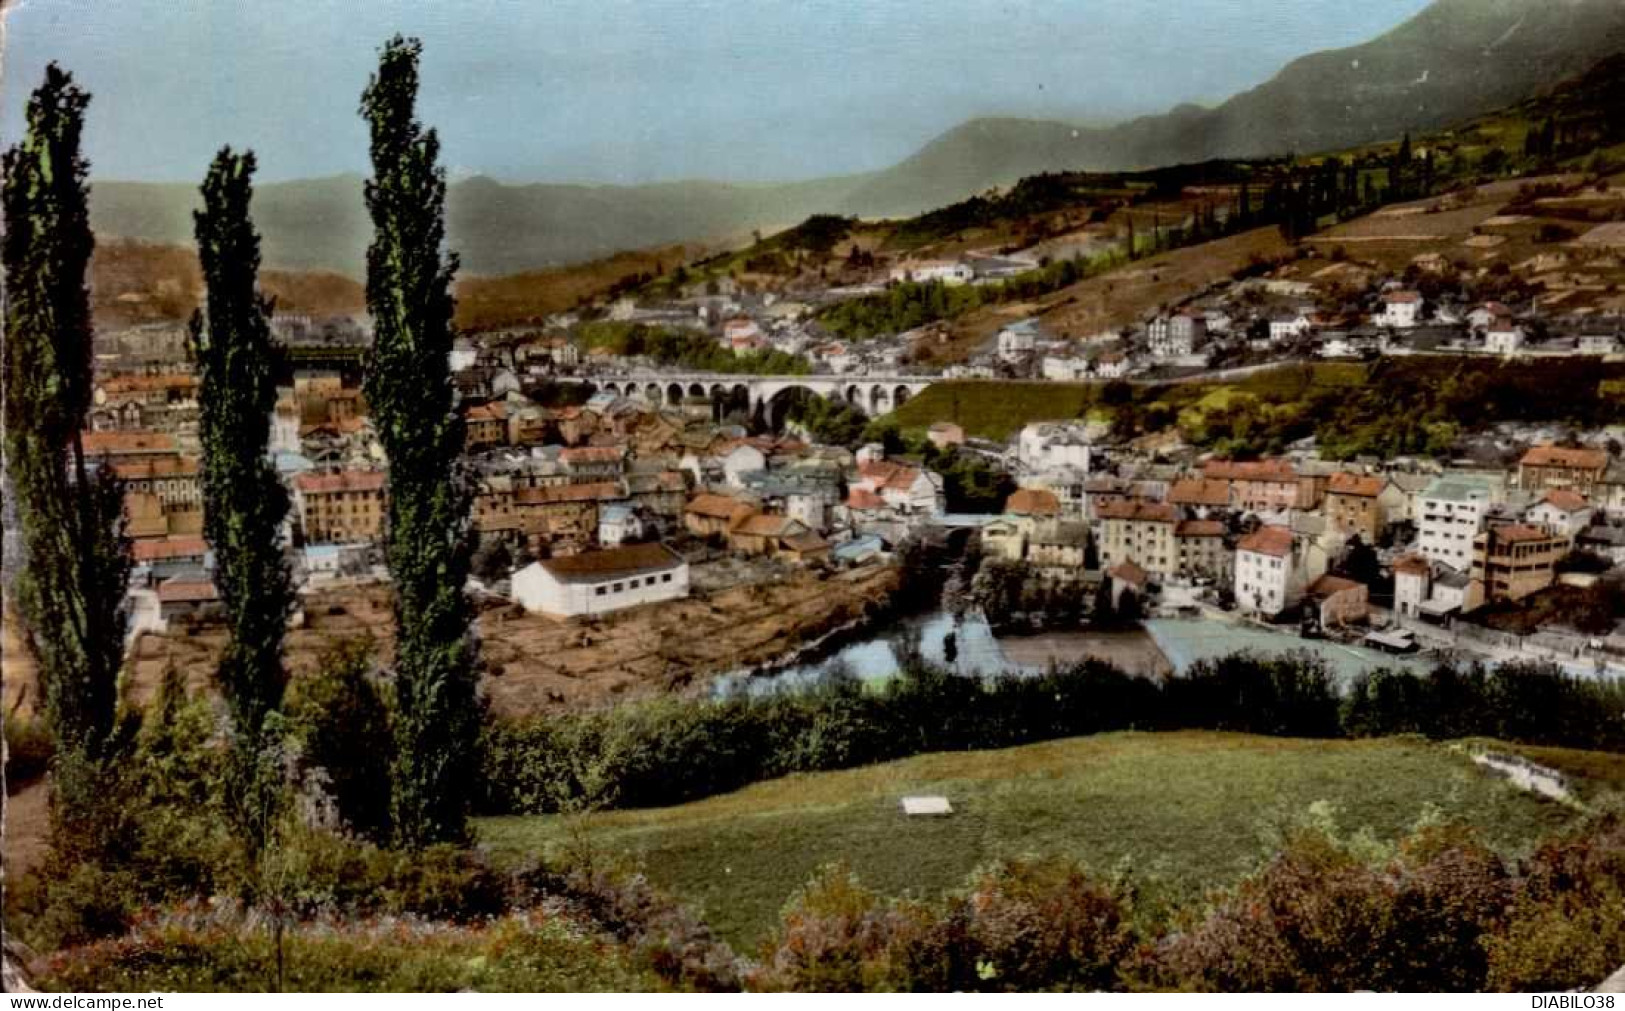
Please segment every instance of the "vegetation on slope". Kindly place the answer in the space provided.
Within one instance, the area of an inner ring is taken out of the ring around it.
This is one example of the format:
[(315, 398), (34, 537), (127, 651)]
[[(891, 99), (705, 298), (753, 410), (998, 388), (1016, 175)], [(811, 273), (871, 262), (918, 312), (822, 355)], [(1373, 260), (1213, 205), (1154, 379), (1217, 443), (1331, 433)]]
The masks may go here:
[[(724, 937), (746, 950), (768, 937), (785, 902), (822, 864), (839, 862), (886, 895), (930, 896), (957, 886), (971, 871), (994, 860), (1034, 855), (1075, 859), (1098, 874), (1128, 873), (1141, 893), (1163, 901), (1189, 901), (1211, 888), (1232, 884), (1269, 855), (1270, 832), (1319, 801), (1339, 807), (1343, 823), (1391, 842), (1427, 815), (1463, 821), (1482, 830), (1498, 847), (1518, 853), (1572, 816), (1486, 776), (1450, 749), (1421, 742), (1387, 740), (1331, 743), (1204, 733), (1105, 735), (1002, 750), (935, 754), (843, 772), (796, 775), (673, 809), (603, 812), (588, 823), (591, 842), (609, 853), (627, 853), (661, 886), (694, 905)], [(480, 837), (502, 853), (533, 855), (555, 853), (573, 844), (569, 816), (484, 819)], [(941, 819), (906, 818), (899, 809), (901, 796), (948, 796), (955, 814)]]

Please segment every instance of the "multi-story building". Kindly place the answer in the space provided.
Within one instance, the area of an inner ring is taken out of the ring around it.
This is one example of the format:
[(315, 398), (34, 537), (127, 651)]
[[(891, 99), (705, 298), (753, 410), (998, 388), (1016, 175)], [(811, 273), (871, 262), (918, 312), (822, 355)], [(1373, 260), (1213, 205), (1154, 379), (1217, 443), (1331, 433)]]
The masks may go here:
[(1102, 504), (1096, 512), (1101, 532), (1099, 551), (1102, 568), (1112, 568), (1124, 562), (1133, 562), (1155, 578), (1166, 578), (1176, 571), (1178, 560), (1175, 530), (1178, 519), (1177, 511), (1167, 504), (1133, 500), (1127, 502)]
[(202, 497), (199, 479), (199, 460), (194, 457), (171, 454), (126, 458), (112, 464), (113, 473), (120, 481), (126, 494), (155, 496), (165, 511), (192, 511), (202, 508)]
[(1555, 581), (1555, 566), (1568, 550), (1568, 540), (1543, 528), (1525, 524), (1491, 525), (1474, 539), (1470, 580), (1464, 610), (1471, 611), (1486, 604), (1504, 600), (1517, 601), (1549, 586)]
[(1390, 483), (1380, 476), (1353, 474), (1341, 472), (1331, 475), (1327, 482), (1322, 511), (1331, 527), (1344, 537), (1351, 538), (1357, 535), (1367, 544), (1374, 544), (1386, 523), (1386, 511), (1382, 498)]
[(1591, 498), (1596, 487), (1603, 479), (1609, 464), (1609, 454), (1603, 449), (1579, 447), (1563, 447), (1549, 444), (1530, 448), (1519, 461), (1518, 486), (1527, 491), (1544, 491), (1554, 489), (1570, 489)]
[(473, 451), (504, 445), (507, 441), (508, 431), (506, 403), (498, 401), (486, 404), (470, 406), (463, 412), (466, 434), (466, 449)]
[(385, 515), (386, 485), (384, 472), (369, 470), (348, 470), (328, 473), (305, 472), (294, 478), (295, 505), (305, 540), (314, 543), (349, 543), (373, 541), (381, 536)]
[(1267, 460), (1242, 462), (1226, 460), (1212, 460), (1203, 465), (1203, 478), (1210, 481), (1224, 481), (1229, 485), (1231, 507), (1253, 512), (1283, 512), (1288, 510), (1311, 508), (1316, 504), (1316, 482), (1301, 479), (1290, 462), (1278, 459)]
[(1083, 578), (1089, 533), (1086, 525), (1076, 522), (1048, 520), (1035, 523), (1026, 534), (1026, 560), (1043, 578), (1065, 582), (1074, 582)]
[(1206, 578), (1228, 582), (1232, 573), (1232, 555), (1225, 543), (1225, 525), (1221, 520), (1182, 520), (1175, 526), (1175, 540), (1177, 551), (1177, 574), (1187, 578)]
[(1418, 550), (1425, 559), (1465, 572), (1472, 564), (1474, 539), (1478, 534), (1492, 499), (1492, 493), (1488, 484), (1472, 477), (1456, 475), (1437, 478), (1420, 493), (1417, 507)]
[(1589, 526), (1595, 512), (1590, 502), (1578, 492), (1567, 489), (1554, 489), (1546, 492), (1541, 501), (1527, 511), (1524, 516), (1527, 521), (1565, 538), (1572, 543), (1581, 531)]
[(1277, 615), (1300, 601), (1308, 581), (1301, 555), (1291, 529), (1279, 526), (1263, 526), (1238, 542), (1235, 560), (1234, 590), (1237, 602), (1243, 609), (1269, 616)]

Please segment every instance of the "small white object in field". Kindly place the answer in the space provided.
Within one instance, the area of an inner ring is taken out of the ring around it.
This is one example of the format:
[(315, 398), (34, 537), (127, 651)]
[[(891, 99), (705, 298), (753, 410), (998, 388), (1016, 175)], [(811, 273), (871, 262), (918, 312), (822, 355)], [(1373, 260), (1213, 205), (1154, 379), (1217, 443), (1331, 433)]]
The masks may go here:
[(903, 813), (908, 816), (945, 816), (953, 814), (953, 810), (947, 798), (943, 796), (912, 796), (901, 798), (901, 804)]

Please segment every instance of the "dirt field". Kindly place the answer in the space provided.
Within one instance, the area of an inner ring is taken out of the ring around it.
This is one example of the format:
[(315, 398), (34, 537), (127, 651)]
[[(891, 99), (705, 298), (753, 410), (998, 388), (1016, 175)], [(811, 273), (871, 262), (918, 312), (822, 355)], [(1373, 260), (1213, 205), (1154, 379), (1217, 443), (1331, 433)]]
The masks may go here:
[[(1109, 328), (1127, 327), (1161, 305), (1171, 304), (1247, 265), (1254, 258), (1271, 259), (1289, 254), (1289, 248), (1276, 228), (1260, 229), (1136, 262), (1122, 269), (1078, 283), (1044, 298), (1034, 309), (1050, 331), (1072, 337), (1087, 337)], [(991, 321), (978, 312), (964, 321), (964, 328), (987, 327)]]
[[(486, 607), (477, 620), (487, 671), (484, 683), (496, 714), (510, 716), (552, 709), (589, 708), (615, 700), (700, 689), (710, 675), (766, 660), (860, 615), (867, 603), (883, 601), (896, 587), (896, 569), (871, 565), (826, 578), (802, 570), (772, 569), (759, 572), (755, 583), (717, 591), (697, 590), (688, 600), (644, 607), (601, 619), (561, 621), (528, 614), (514, 606)], [(347, 638), (371, 635), (385, 657), (392, 646), (388, 589), (371, 587), (315, 595), (305, 602), (305, 625), (290, 634), (285, 652), (294, 678), (313, 672), (327, 648)], [(217, 626), (141, 636), (133, 651), (126, 686), (127, 698), (139, 705), (149, 700), (169, 665), (181, 670), (194, 690), (207, 687), (226, 633)], [(20, 712), (32, 714), (37, 697), (31, 667), (7, 612), (4, 703), (8, 711), (21, 700)], [(695, 582), (705, 586), (706, 566), (699, 566)]]

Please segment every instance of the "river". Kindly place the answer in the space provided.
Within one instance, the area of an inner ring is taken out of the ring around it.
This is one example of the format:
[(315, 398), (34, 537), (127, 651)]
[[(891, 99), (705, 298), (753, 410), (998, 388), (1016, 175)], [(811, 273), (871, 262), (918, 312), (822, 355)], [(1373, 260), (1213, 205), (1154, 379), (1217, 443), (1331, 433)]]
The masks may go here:
[[(896, 676), (911, 642), (916, 642), (923, 657), (934, 664), (948, 665), (966, 677), (1007, 673), (1041, 673), (1052, 664), (1066, 665), (1092, 656), (1111, 661), (1127, 671), (1148, 675), (1165, 674), (1171, 667), (1153, 638), (1144, 631), (1108, 632), (1057, 632), (1023, 636), (997, 636), (978, 613), (958, 618), (943, 610), (895, 620), (869, 630), (860, 638), (773, 670), (742, 670), (722, 676), (713, 682), (714, 694), (724, 697), (740, 693), (756, 695), (805, 689), (846, 674), (871, 683)], [(950, 632), (954, 637), (956, 655), (952, 665), (947, 664), (945, 645)]]

